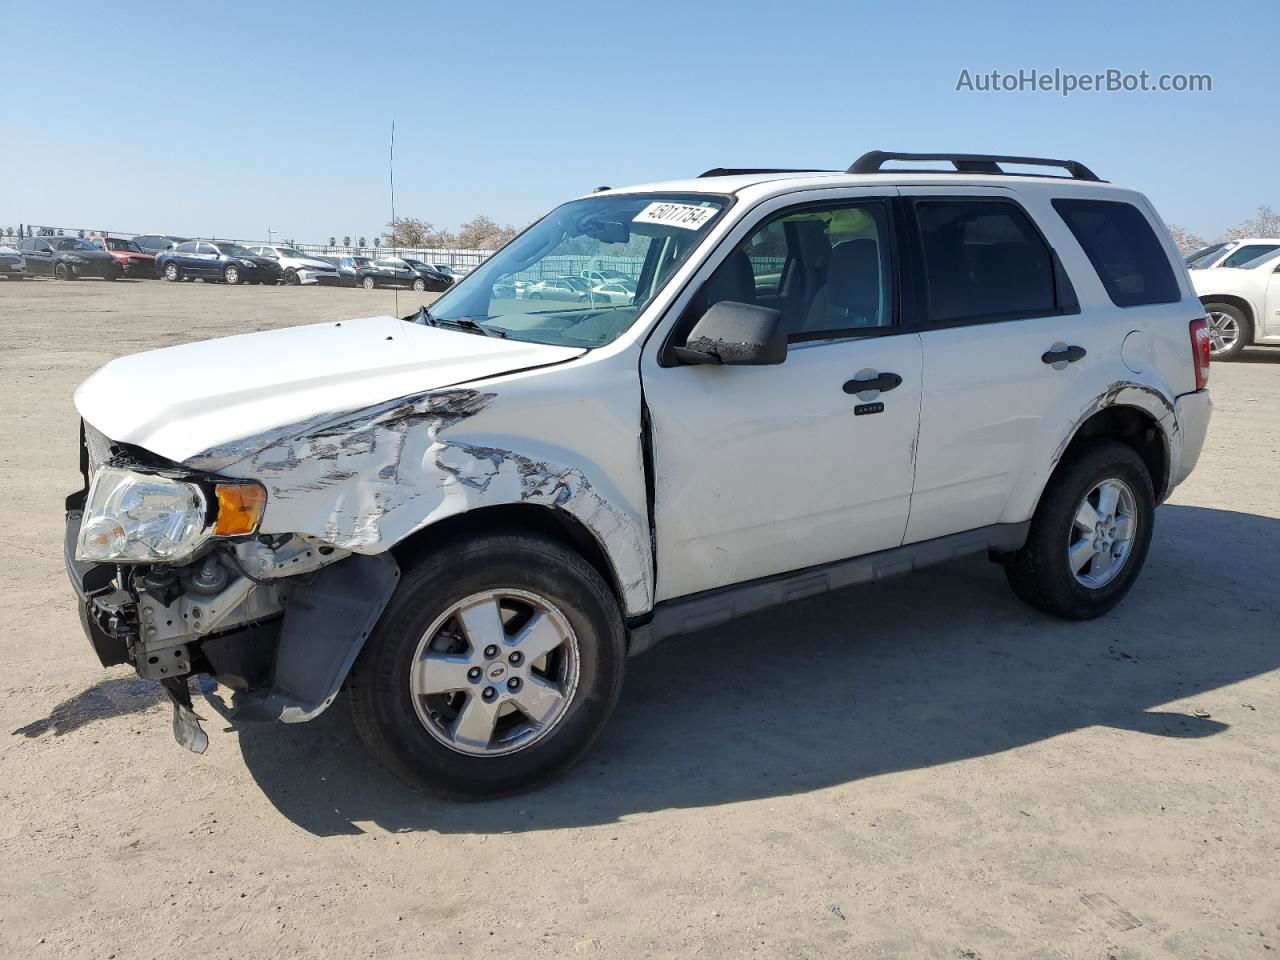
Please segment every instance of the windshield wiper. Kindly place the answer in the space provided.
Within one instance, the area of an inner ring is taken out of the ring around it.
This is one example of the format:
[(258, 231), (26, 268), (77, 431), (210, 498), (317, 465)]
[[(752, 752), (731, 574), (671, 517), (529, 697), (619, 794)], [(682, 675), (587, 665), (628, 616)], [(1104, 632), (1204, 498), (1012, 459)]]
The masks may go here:
[(417, 313), (404, 318), (407, 321), (434, 327), (453, 326), (484, 335), (506, 339), (507, 335), (504, 331), (483, 325), (470, 317), (444, 318), (437, 318), (430, 313), (426, 305), (421, 305)]
[(501, 330), (483, 325), (470, 317), (460, 317), (443, 319), (431, 318), (436, 326), (445, 325), (455, 326), (474, 331), (486, 336), (492, 336), (506, 339), (507, 334)]

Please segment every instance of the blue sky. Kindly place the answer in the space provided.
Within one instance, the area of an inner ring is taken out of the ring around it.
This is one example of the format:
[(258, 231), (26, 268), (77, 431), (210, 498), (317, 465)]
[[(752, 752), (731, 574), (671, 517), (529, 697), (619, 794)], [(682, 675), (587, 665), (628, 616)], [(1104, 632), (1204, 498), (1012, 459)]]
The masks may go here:
[[(718, 165), (845, 167), (865, 149), (995, 152), (1078, 158), (1105, 178), (1146, 191), (1165, 218), (1210, 238), (1268, 203), (1280, 209), (1280, 72), (1275, 55), (1280, 9), (1276, 0), (1236, 0), (1215, 12), (1202, 2), (1008, 3), (726, 2), (532, 3), (159, 3), (58, 6), (0, 0), (7, 105), (0, 122), (0, 227), (19, 222), (258, 239), (271, 227), (301, 242), (371, 234), (388, 220), (387, 139), (392, 115), (397, 123), (397, 212), (452, 227), (480, 212), (521, 226), (562, 200), (592, 188), (684, 176)], [(1106, 70), (1212, 74), (1212, 93), (956, 93), (959, 72), (1057, 68), (1078, 73)]]

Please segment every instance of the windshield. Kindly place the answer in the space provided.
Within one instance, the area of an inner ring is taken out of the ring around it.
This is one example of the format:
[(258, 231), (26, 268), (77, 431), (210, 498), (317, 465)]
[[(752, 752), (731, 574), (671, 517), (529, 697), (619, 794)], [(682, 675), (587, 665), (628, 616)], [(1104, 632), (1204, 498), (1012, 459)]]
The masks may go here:
[(93, 250), (98, 249), (91, 244), (83, 240), (75, 239), (63, 239), (56, 242), (55, 249), (60, 250)]
[(291, 258), (310, 259), (310, 257), (302, 252), (292, 248), (277, 248), (280, 257)]
[(1211, 245), (1193, 252), (1186, 257), (1186, 263), (1189, 269), (1205, 269), (1231, 244), (1223, 242)]
[[(513, 338), (561, 346), (595, 347), (607, 344), (624, 332), (711, 228), (727, 204), (726, 197), (703, 194), (624, 194), (592, 196), (558, 207), (465, 276), (429, 308), (433, 318), (446, 322), (469, 318)], [(578, 278), (582, 272), (606, 267), (636, 284), (636, 292), (630, 297), (599, 297), (589, 285), (540, 283)]]
[(141, 252), (137, 244), (132, 241), (116, 238), (106, 237), (102, 241), (106, 249), (116, 251)]
[(238, 244), (219, 241), (216, 245), (222, 254), (227, 256), (244, 257), (248, 258), (254, 256), (252, 252), (246, 248)]

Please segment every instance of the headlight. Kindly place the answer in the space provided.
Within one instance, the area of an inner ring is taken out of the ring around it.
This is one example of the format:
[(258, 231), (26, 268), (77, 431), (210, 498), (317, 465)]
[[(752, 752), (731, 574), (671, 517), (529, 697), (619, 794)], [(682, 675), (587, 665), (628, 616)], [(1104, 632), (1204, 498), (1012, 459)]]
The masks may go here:
[(114, 467), (102, 467), (95, 476), (87, 497), (76, 553), (77, 559), (90, 562), (143, 563), (179, 562), (189, 558), (209, 537), (246, 535), (255, 532), (265, 507), (265, 489), (253, 482), (210, 483), (218, 506), (211, 521), (209, 499), (201, 484)]
[(74, 264), (82, 264), (86, 262), (83, 257), (75, 256), (67, 256), (67, 261)]
[(142, 474), (119, 468), (103, 467), (95, 475), (87, 500), (77, 547), (77, 559), (98, 562), (170, 562), (188, 557), (208, 536), (208, 503), (203, 490), (195, 484), (154, 475)]
[(244, 266), (253, 268), (257, 266), (257, 265), (254, 261), (246, 259), (241, 259), (240, 262)]

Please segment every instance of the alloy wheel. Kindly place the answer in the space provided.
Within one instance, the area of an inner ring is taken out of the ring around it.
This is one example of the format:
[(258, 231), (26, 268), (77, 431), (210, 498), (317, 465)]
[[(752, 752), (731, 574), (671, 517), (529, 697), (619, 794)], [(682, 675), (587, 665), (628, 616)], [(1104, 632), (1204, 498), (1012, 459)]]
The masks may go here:
[(1231, 350), (1239, 340), (1240, 334), (1240, 325), (1237, 319), (1233, 316), (1224, 312), (1212, 311), (1206, 315), (1209, 322), (1210, 350), (1211, 356), (1218, 356)]
[(547, 599), (525, 590), (493, 589), (472, 595), (454, 604), (429, 627), (418, 644), (410, 674), (410, 692), (416, 713), (430, 735), (452, 750), (474, 756), (500, 756), (522, 750), (546, 736), (565, 715), (577, 689), (580, 667), (579, 639), (561, 611)]
[(175, 264), (167, 264), (164, 271), (165, 279), (175, 283), (178, 279), (178, 271)]
[(1116, 477), (1102, 481), (1093, 487), (1078, 506), (1068, 538), (1068, 563), (1077, 582), (1090, 589), (1100, 588), (1114, 580), (1124, 568), (1132, 551), (1138, 530), (1136, 499), (1129, 485)]

